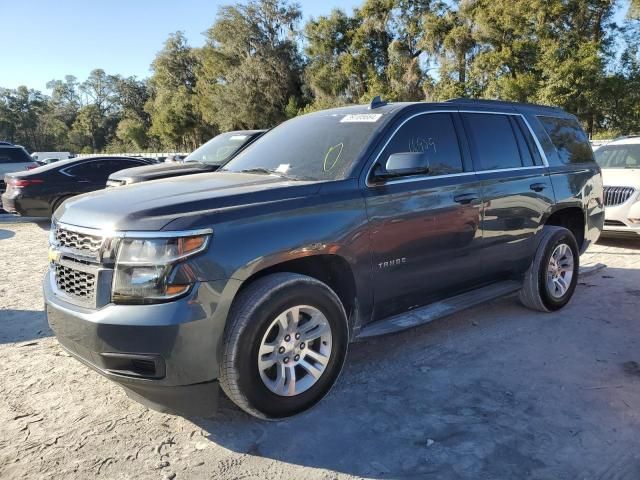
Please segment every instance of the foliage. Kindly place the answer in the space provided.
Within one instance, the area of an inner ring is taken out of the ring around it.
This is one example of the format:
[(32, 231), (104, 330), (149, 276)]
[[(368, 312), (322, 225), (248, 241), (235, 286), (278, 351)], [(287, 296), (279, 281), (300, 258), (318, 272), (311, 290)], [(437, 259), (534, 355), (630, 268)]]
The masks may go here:
[[(439, 101), (454, 97), (490, 98), (558, 105), (577, 115), (592, 136), (640, 133), (640, 0), (440, 0), (365, 0), (350, 13), (337, 9), (301, 24), (301, 7), (286, 0), (248, 0), (220, 8), (201, 48), (191, 48), (182, 32), (171, 34), (151, 64), (152, 76), (145, 80), (109, 74), (100, 69), (93, 70), (83, 82), (70, 75), (47, 83), (48, 95), (26, 88), (0, 89), (0, 138), (21, 144), (32, 150), (71, 150), (75, 152), (160, 149), (191, 150), (222, 130), (246, 128), (268, 128), (296, 115), (351, 103), (367, 102), (377, 94), (390, 101)], [(614, 23), (616, 8), (626, 8), (627, 14), (622, 22)]]

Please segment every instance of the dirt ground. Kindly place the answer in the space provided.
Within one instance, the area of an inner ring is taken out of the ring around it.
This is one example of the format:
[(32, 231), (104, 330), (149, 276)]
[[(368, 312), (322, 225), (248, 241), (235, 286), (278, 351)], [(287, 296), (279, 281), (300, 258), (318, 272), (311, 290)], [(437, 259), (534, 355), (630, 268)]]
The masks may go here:
[(352, 345), (343, 375), (329, 396), (313, 410), (285, 422), (267, 423), (250, 418), (225, 400), (216, 418), (185, 418), (153, 412), (130, 400), (122, 390), (64, 353), (47, 327), (42, 308), (41, 279), (46, 267), (47, 226), (0, 219), (0, 478), (129, 479), (332, 479), (336, 478), (541, 479), (593, 479), (638, 480), (640, 474), (640, 240), (606, 240), (592, 247), (582, 258), (583, 264), (605, 263), (609, 267), (582, 278), (572, 303), (560, 313), (540, 314), (523, 309), (514, 298), (503, 299), (417, 329)]

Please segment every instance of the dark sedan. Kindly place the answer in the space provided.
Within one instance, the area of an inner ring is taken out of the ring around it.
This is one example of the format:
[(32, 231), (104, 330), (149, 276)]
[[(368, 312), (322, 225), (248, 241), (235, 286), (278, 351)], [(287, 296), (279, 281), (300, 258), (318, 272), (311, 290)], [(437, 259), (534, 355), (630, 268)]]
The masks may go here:
[(104, 157), (78, 158), (63, 160), (26, 171), (12, 173), (5, 176), (6, 190), (2, 197), (2, 205), (5, 211), (25, 216), (35, 216), (40, 217), (51, 216), (60, 204), (70, 197), (104, 188), (109, 175), (123, 169), (148, 165), (152, 163), (149, 159), (139, 158), (104, 156)]
[(114, 187), (164, 178), (216, 171), (222, 165), (242, 151), (264, 134), (267, 130), (243, 130), (223, 133), (213, 138), (188, 155), (183, 162), (170, 162), (156, 165), (134, 168), (120, 171), (110, 176), (107, 182), (107, 187)]

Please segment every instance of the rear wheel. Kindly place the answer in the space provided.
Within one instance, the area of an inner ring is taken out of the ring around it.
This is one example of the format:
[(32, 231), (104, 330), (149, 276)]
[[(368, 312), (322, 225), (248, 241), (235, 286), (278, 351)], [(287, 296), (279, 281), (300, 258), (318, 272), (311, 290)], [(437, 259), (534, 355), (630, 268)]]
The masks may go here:
[(526, 274), (522, 289), (520, 293), (520, 301), (527, 307), (539, 311), (548, 312), (557, 310), (565, 306), (570, 300), (575, 290), (578, 278), (579, 268), (579, 249), (575, 238), (571, 231), (562, 227), (552, 226), (544, 226), (537, 251), (532, 263)]
[(231, 400), (248, 413), (261, 418), (274, 419), (295, 415), (313, 406), (326, 395), (338, 377), (345, 359), (348, 340), (348, 331), (345, 312), (339, 298), (327, 285), (313, 278), (297, 274), (276, 273), (257, 280), (240, 293), (230, 313), (224, 339), (220, 378), (220, 384)]

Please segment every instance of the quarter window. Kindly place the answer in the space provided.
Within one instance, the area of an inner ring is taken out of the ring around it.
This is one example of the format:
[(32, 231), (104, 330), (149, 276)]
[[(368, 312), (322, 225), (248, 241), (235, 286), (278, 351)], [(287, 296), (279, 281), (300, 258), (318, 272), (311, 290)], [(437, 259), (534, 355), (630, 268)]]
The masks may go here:
[(576, 120), (569, 118), (563, 118), (544, 116), (539, 116), (538, 118), (544, 127), (557, 151), (561, 161), (566, 164), (592, 162), (594, 161), (593, 152), (588, 139), (584, 131)]
[(380, 162), (383, 167), (390, 155), (397, 153), (419, 152), (425, 155), (429, 163), (429, 176), (433, 176), (458, 173), (463, 172), (463, 165), (458, 141), (452, 117), (447, 113), (435, 113), (415, 116), (402, 125), (382, 152), (380, 158)]
[(517, 141), (508, 115), (498, 114), (466, 113), (463, 117), (465, 125), (473, 151), (476, 170), (483, 171), (523, 167)]

